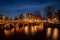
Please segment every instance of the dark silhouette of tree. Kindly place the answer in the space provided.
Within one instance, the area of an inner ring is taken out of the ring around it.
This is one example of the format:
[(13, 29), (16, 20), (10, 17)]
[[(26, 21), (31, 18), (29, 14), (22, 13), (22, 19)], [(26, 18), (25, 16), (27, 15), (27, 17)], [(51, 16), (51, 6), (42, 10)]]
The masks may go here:
[(45, 14), (46, 18), (52, 18), (53, 16), (53, 11), (54, 11), (52, 6), (48, 6), (45, 10)]
[(2, 16), (4, 15), (0, 14), (0, 20), (4, 19), (3, 18)]
[(23, 14), (21, 13), (18, 17), (18, 19), (23, 19)]
[(4, 19), (3, 18), (3, 16), (4, 16), (6, 21), (7, 20), (10, 18), (1, 14), (0, 15), (0, 20)]
[(39, 11), (35, 11), (34, 14), (35, 17), (38, 18), (42, 18), (41, 13)]
[(20, 28), (24, 25), (22, 23), (19, 23), (19, 28)]
[(9, 20), (9, 16), (8, 18), (6, 15), (5, 20)]
[(10, 20), (13, 20), (11, 17)]
[(18, 20), (17, 16), (16, 18), (15, 16), (14, 20)]
[(60, 10), (57, 10), (57, 12), (55, 14), (59, 21), (60, 21)]
[(30, 18), (34, 18), (34, 17), (33, 13), (30, 13), (26, 14), (27, 18), (32, 19)]
[(11, 30), (13, 27), (13, 25), (9, 24), (11, 25), (6, 26), (5, 30), (6, 29), (7, 30)]

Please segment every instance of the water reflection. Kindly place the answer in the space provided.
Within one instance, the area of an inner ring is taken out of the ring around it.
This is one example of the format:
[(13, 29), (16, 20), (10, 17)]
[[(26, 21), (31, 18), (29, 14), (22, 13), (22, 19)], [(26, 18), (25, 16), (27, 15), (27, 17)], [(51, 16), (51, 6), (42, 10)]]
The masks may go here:
[(47, 28), (47, 34), (46, 32), (47, 37), (50, 37), (51, 35), (52, 28)]
[(29, 32), (28, 28), (29, 30), (28, 26), (25, 26), (24, 30), (25, 34), (28, 34)]
[(42, 31), (43, 29), (43, 24), (39, 25), (41, 24), (37, 25), (37, 29), (38, 31)]
[(37, 26), (34, 26), (35, 32), (37, 32)]
[(10, 34), (10, 30), (4, 30), (4, 32), (5, 36), (9, 36)]
[(14, 34), (14, 28), (10, 29), (12, 30), (4, 30), (4, 33), (7, 37)]
[(31, 32), (33, 35), (36, 31), (35, 27), (33, 26), (31, 26)]
[(55, 28), (53, 32), (53, 36), (52, 34), (53, 40), (58, 40), (58, 28)]
[(46, 35), (48, 39), (49, 40), (49, 39), (54, 40), (58, 40), (58, 32), (59, 32), (58, 28), (53, 28), (55, 29), (51, 28), (47, 28), (47, 32)]
[[(28, 35), (28, 34), (32, 34), (32, 35), (38, 32), (37, 31), (43, 31), (43, 26), (42, 25), (35, 25), (33, 26), (33, 25), (29, 26), (27, 25), (20, 28), (19, 27), (13, 28), (11, 30), (6, 30), (5, 28), (4, 32), (6, 36), (8, 37), (8, 36), (13, 35), (15, 34), (15, 30), (17, 33), (19, 33), (23, 31), (24, 33)], [(51, 37), (53, 40), (57, 40), (58, 39), (58, 28), (54, 28), (54, 29), (53, 28), (47, 28), (47, 30), (46, 30), (46, 36), (47, 36), (47, 38), (50, 38)], [(53, 29), (53, 30), (52, 29)], [(53, 31), (53, 32), (52, 32)]]
[(20, 28), (18, 27), (13, 28), (9, 30), (6, 30), (5, 28), (4, 32), (6, 36), (8, 36), (12, 34), (14, 34), (14, 32), (20, 33), (18, 32), (24, 31), (25, 34), (29, 34), (29, 33), (33, 34), (37, 32), (39, 30), (43, 30), (43, 27), (40, 25), (34, 25), (36, 26), (31, 25), (30, 27), (27, 25)]
[(14, 33), (14, 28), (11, 28), (13, 29), (9, 31), (11, 31), (11, 35), (15, 34)]

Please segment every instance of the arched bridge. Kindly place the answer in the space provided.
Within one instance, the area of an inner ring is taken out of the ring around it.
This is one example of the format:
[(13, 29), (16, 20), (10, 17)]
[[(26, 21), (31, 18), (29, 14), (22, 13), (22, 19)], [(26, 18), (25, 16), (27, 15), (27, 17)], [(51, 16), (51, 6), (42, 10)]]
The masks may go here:
[(60, 25), (59, 21), (58, 23), (50, 22), (45, 21), (47, 22), (43, 21), (35, 22), (29, 22), (18, 20), (12, 21), (6, 20), (8, 21), (0, 21), (0, 25), (1, 27), (0, 28), (4, 28), (9, 26), (7, 25), (12, 25), (12, 27), (20, 27), (28, 25), (29, 26), (34, 25), (32, 26), (37, 25), (42, 25), (44, 28), (45, 29), (49, 27), (54, 28), (54, 27), (58, 27), (58, 29)]

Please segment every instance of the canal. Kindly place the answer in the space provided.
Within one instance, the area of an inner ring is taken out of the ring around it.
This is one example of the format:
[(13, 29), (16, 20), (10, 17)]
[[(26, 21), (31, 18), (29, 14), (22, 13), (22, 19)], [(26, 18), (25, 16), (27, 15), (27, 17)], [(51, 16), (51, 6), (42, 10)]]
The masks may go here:
[(14, 29), (14, 27), (10, 29), (0, 29), (0, 40), (59, 40), (60, 38), (59, 39), (60, 35), (59, 29), (60, 30), (59, 28), (46, 28), (45, 31), (42, 25), (37, 25), (33, 26), (32, 24), (31, 26), (25, 25), (27, 26), (19, 27), (15, 27)]

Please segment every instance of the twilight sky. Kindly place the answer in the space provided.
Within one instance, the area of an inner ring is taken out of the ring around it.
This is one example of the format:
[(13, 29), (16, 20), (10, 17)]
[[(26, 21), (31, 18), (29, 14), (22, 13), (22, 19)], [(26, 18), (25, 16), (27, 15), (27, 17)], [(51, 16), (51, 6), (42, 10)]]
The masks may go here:
[(37, 10), (37, 11), (41, 12), (42, 17), (43, 16), (45, 8), (50, 5), (53, 7), (54, 7), (55, 10), (60, 10), (60, 1), (58, 0), (0, 0), (0, 14), (2, 14), (9, 17), (13, 18), (17, 16), (21, 13), (24, 13), (33, 12)]

